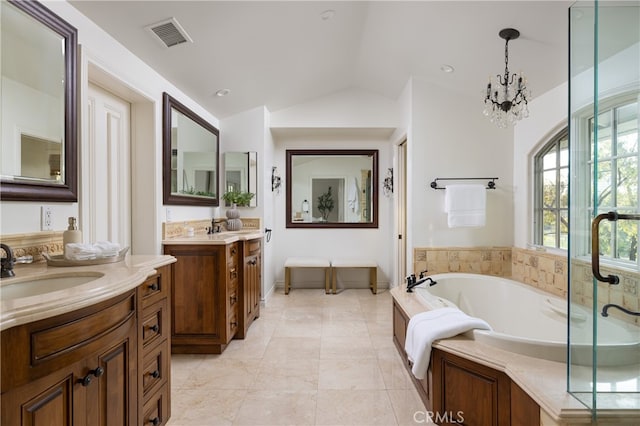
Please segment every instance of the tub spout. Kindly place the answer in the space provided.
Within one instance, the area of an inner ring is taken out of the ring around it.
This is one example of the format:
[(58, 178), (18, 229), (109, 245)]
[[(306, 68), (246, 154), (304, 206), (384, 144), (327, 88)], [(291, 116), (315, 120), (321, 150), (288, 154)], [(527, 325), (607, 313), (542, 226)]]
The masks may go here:
[(640, 316), (640, 312), (634, 312), (616, 304), (607, 304), (603, 306), (603, 307), (601, 315), (604, 317), (608, 317), (609, 316), (608, 311), (610, 308), (616, 308), (622, 311), (627, 314), (636, 316)]
[(429, 286), (432, 286), (438, 283), (435, 281), (430, 277), (424, 277), (424, 272), (426, 272), (427, 271), (423, 271), (420, 275), (420, 279), (416, 279), (415, 274), (410, 275), (412, 276), (407, 277), (407, 289), (406, 291), (411, 293), (413, 288), (425, 282), (429, 282)]

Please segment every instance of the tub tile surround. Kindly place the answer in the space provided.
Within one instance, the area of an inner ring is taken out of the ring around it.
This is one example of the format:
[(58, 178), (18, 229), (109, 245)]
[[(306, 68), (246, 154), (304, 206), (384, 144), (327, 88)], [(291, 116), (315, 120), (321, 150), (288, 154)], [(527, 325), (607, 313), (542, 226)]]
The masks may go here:
[(506, 277), (511, 277), (512, 261), (512, 247), (438, 247), (436, 248), (414, 248), (413, 255), (413, 269), (416, 274), (422, 271), (428, 270), (429, 274), (434, 274), (452, 272), (463, 272)]
[[(466, 272), (505, 277), (521, 282), (564, 299), (568, 296), (569, 267), (567, 257), (543, 251), (511, 247), (472, 247), (468, 248), (450, 247), (437, 247), (435, 248), (414, 248), (414, 258), (413, 271), (417, 274), (421, 271), (428, 270), (430, 274), (453, 272)], [(624, 269), (601, 266), (602, 275), (614, 274), (620, 276), (620, 284), (612, 286), (604, 283), (598, 283), (597, 302), (599, 306), (609, 303), (615, 303), (633, 311), (640, 311), (640, 273)], [(587, 261), (572, 259), (573, 272), (572, 301), (589, 308), (593, 307), (592, 277), (591, 266)], [(611, 316), (632, 324), (640, 325), (640, 317), (627, 315), (613, 308), (610, 312)]]

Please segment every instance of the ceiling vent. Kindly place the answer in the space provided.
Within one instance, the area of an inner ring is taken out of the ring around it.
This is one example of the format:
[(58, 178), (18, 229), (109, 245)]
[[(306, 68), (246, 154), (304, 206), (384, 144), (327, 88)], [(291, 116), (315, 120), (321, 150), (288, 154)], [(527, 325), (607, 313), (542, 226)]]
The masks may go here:
[(193, 43), (193, 41), (174, 17), (166, 20), (146, 27), (165, 47), (172, 47), (187, 42)]

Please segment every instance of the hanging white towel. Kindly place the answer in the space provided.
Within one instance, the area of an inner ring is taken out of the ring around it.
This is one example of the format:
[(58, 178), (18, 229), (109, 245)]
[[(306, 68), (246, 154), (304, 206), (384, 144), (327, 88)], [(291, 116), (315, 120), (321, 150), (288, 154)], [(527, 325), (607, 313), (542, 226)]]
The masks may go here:
[(352, 212), (359, 214), (359, 190), (357, 180), (354, 176), (351, 180), (348, 190), (348, 205)]
[(461, 227), (481, 227), (485, 225), (486, 217), (486, 189), (484, 185), (476, 184), (468, 185), (447, 185), (445, 188), (445, 212), (448, 213), (448, 225), (450, 228)]
[(445, 338), (452, 337), (473, 329), (491, 329), (488, 323), (481, 319), (469, 316), (456, 308), (446, 307), (420, 313), (411, 318), (408, 325), (405, 343), (405, 349), (409, 360), (413, 362), (412, 372), (415, 377), (419, 379), (425, 378), (430, 360), (431, 347), (434, 341)]

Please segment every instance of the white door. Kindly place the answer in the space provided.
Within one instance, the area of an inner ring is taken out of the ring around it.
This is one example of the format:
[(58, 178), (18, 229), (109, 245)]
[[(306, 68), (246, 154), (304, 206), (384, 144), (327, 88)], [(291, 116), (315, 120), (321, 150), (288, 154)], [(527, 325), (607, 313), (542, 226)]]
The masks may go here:
[(131, 245), (131, 175), (130, 144), (130, 104), (117, 96), (89, 83), (88, 92), (88, 143), (82, 144), (88, 152), (83, 157), (83, 185), (82, 216), (86, 223), (82, 227), (85, 233), (84, 240), (89, 242), (108, 241), (119, 243), (123, 247)]

